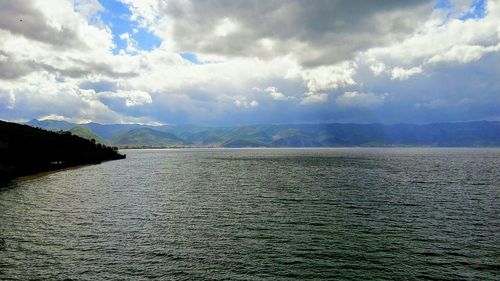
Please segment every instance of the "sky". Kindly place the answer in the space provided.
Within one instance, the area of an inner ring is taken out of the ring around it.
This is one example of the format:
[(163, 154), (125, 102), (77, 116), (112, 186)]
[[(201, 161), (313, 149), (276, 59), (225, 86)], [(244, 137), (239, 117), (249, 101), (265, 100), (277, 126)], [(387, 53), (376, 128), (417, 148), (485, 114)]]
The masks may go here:
[(254, 124), (350, 122), (357, 123), (425, 123), (482, 120), (500, 120), (500, 0), (384, 0), (376, 1), (354, 0), (253, 0), (15, 0), (0, 0), (0, 120), (25, 121), (36, 118), (77, 122), (164, 124), (194, 124), (210, 126), (232, 126)]

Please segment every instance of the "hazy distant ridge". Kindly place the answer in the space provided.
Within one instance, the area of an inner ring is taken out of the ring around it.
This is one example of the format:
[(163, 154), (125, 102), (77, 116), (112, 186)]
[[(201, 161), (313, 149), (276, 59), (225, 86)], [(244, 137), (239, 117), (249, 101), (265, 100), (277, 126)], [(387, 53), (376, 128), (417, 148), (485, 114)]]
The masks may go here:
[(236, 127), (203, 127), (191, 125), (173, 125), (153, 126), (133, 124), (114, 124), (106, 125), (94, 123), (82, 124), (74, 124), (63, 121), (46, 120), (42, 121), (32, 120), (26, 124), (33, 126), (51, 130), (74, 130), (75, 127), (88, 129), (81, 136), (123, 147), (168, 147), (191, 146), (214, 147), (328, 147), (351, 146), (406, 146), (479, 147), (483, 146), (492, 147), (500, 147), (500, 121), (487, 121), (448, 123), (438, 123), (421, 125), (407, 124), (386, 125), (382, 124), (344, 124), (340, 123), (322, 124), (257, 125)]

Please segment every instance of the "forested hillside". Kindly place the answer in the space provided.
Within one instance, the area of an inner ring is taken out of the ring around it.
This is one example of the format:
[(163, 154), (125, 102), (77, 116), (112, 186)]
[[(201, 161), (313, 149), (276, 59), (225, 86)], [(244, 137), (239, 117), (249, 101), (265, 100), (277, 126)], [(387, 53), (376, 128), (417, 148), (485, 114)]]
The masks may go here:
[(110, 147), (96, 142), (79, 137), (65, 131), (55, 132), (9, 122), (0, 121), (0, 181), (5, 181), (16, 177), (63, 168), (86, 164), (97, 164), (109, 160), (123, 159), (125, 156), (118, 153), (117, 148)]

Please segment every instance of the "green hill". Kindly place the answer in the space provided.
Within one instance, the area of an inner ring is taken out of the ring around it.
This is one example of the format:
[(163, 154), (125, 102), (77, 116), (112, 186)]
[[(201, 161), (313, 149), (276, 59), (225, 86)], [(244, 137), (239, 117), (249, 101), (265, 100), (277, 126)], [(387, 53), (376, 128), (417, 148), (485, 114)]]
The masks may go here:
[(134, 147), (165, 147), (184, 146), (190, 144), (171, 133), (154, 130), (150, 128), (140, 128), (124, 132), (118, 135), (113, 139), (113, 143), (117, 145), (123, 146)]
[(95, 133), (90, 129), (84, 127), (78, 126), (79, 127), (75, 127), (68, 131), (70, 132), (74, 135), (90, 140), (94, 140), (99, 143), (103, 144), (107, 144), (107, 141), (106, 141), (101, 137)]
[(229, 148), (248, 147), (266, 147), (271, 146), (267, 144), (253, 139), (246, 139), (234, 138), (236, 139), (231, 139), (222, 143), (221, 146), (224, 147)]
[(76, 126), (77, 125), (66, 121), (52, 120), (40, 120), (34, 119), (30, 121), (25, 124), (33, 127), (40, 128), (53, 131), (58, 131), (62, 130), (67, 131)]

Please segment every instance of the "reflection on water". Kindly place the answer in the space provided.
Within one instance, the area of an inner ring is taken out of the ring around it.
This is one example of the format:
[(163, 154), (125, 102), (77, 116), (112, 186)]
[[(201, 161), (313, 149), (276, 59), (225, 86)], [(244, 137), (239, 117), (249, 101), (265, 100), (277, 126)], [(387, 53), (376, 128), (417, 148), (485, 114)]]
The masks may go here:
[(58, 172), (18, 181), (0, 191), (0, 279), (13, 280), (40, 279), (113, 280), (280, 280), (335, 279), (371, 280), (388, 279), (459, 279), (496, 280), (500, 266), (499, 208), (500, 149), (362, 149), (225, 149), (127, 150), (127, 159)]

